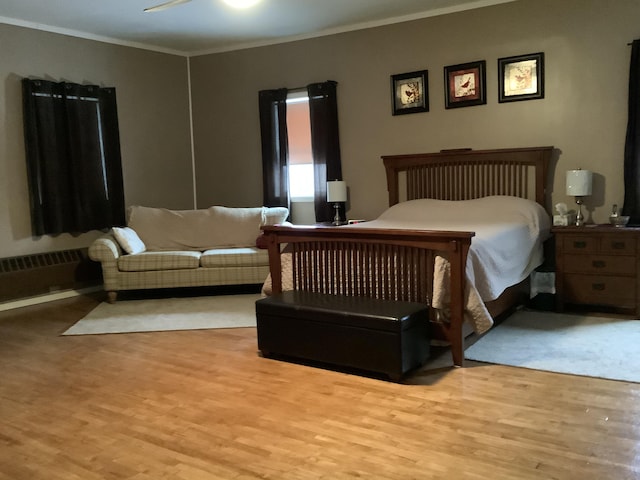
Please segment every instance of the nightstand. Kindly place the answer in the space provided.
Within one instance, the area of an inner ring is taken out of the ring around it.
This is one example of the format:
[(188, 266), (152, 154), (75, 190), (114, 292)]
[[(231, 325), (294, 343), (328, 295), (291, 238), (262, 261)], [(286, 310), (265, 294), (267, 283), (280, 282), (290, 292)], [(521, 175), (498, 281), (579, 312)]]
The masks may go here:
[(576, 227), (572, 226), (562, 227), (553, 227), (551, 232), (555, 235), (556, 255), (556, 307), (561, 312), (569, 305), (603, 307), (609, 311), (636, 315), (640, 314), (640, 267), (639, 262), (640, 254), (640, 228), (618, 228), (607, 225)]

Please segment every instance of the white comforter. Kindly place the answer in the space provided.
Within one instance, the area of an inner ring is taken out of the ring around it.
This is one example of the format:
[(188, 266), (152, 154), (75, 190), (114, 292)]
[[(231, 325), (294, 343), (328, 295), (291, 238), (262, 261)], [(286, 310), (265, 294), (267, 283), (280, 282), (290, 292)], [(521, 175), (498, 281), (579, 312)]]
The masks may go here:
[[(404, 202), (391, 207), (373, 221), (352, 225), (344, 228), (375, 228), (461, 231), (475, 232), (470, 249), (466, 269), (467, 282), (466, 301), (466, 317), (478, 333), (486, 332), (494, 323), (483, 303), (497, 298), (506, 288), (523, 280), (543, 261), (542, 243), (549, 235), (551, 223), (549, 216), (541, 205), (529, 200), (508, 196), (491, 196), (473, 200), (451, 201), (423, 199)], [(432, 307), (444, 309), (448, 299), (448, 262), (439, 257), (436, 262)]]

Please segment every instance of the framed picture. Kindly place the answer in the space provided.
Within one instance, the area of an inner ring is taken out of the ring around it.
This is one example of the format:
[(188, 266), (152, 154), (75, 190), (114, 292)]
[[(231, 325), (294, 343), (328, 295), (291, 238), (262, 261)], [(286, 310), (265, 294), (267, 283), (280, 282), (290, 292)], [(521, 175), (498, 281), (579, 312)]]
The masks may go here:
[(407, 73), (394, 75), (391, 76), (392, 114), (397, 115), (424, 112), (429, 112), (428, 80), (428, 70)]
[(544, 52), (525, 55), (508, 57), (498, 59), (499, 99), (499, 103), (526, 100), (540, 99), (544, 98)]
[(485, 91), (486, 75), (486, 62), (483, 60), (468, 63), (448, 66), (444, 67), (445, 93), (445, 109), (455, 108), (486, 104), (486, 95)]

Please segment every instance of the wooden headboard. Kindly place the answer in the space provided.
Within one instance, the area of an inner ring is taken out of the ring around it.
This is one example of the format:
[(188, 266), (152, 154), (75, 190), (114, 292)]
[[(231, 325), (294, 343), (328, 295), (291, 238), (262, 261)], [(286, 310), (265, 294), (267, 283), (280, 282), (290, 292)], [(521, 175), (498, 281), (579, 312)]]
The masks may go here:
[(401, 201), (425, 198), (430, 198), (446, 200), (467, 200), (492, 195), (509, 195), (534, 200), (550, 211), (546, 195), (547, 173), (554, 146), (541, 147), (483, 150), (462, 149), (458, 150), (444, 150), (438, 153), (428, 153), (386, 156), (382, 157), (386, 171), (390, 207)]

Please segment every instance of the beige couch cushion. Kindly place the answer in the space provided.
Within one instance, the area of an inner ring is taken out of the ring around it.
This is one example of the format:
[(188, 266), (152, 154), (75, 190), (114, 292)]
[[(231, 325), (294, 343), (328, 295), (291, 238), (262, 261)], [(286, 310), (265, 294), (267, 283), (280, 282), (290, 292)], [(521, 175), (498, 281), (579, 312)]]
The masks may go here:
[(201, 253), (193, 251), (176, 251), (154, 252), (147, 251), (133, 255), (125, 255), (118, 258), (118, 269), (121, 271), (134, 272), (164, 270), (191, 269), (199, 268)]
[(278, 223), (288, 215), (288, 209), (279, 207), (271, 208), (262, 207), (246, 208), (237, 208), (214, 206), (207, 209), (187, 210), (175, 210), (138, 206), (131, 206), (128, 211), (128, 226), (136, 231), (148, 250), (196, 250), (200, 251), (225, 246), (254, 246), (256, 239), (260, 233), (260, 225)]
[(200, 261), (200, 265), (207, 268), (226, 267), (264, 266), (269, 264), (268, 252), (254, 247), (236, 248), (224, 248), (207, 250), (202, 255)]
[(288, 208), (284, 207), (264, 207), (264, 217), (262, 225), (273, 225), (280, 224), (286, 221), (287, 217), (289, 216), (289, 212)]

